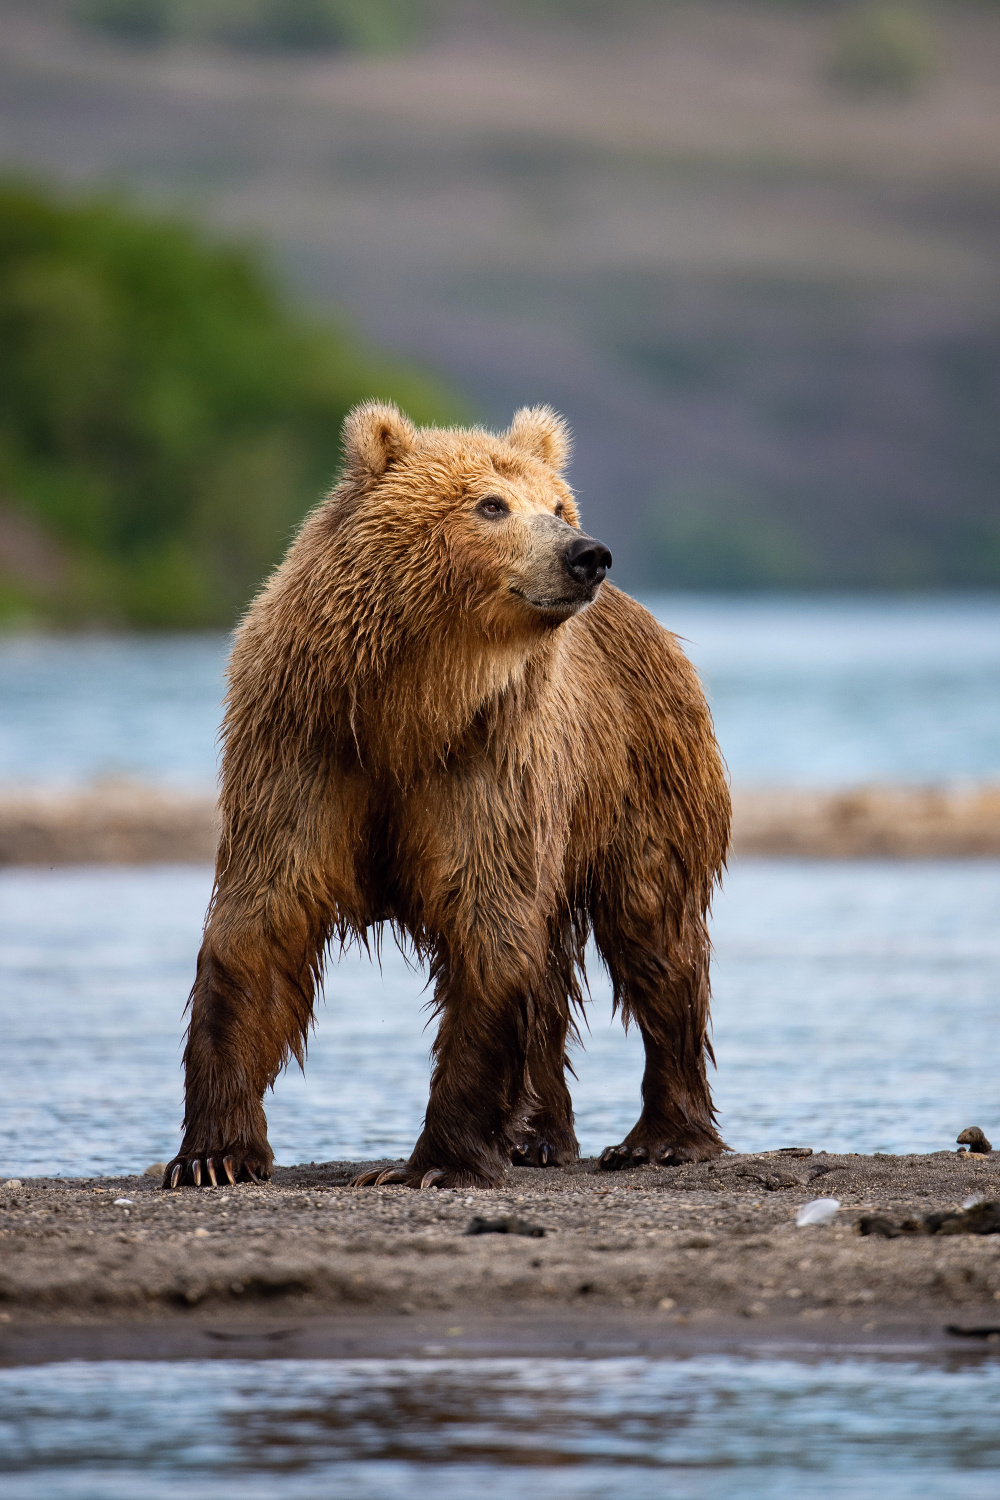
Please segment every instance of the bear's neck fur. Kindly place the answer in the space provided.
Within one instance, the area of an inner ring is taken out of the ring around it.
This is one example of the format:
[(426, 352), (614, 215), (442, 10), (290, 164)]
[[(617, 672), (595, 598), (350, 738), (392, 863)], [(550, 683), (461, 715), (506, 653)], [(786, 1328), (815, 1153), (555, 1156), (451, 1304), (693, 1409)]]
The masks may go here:
[(493, 629), (457, 596), (426, 595), (403, 619), (397, 592), (367, 575), (364, 598), (355, 576), (318, 543), (317, 532), (329, 520), (322, 508), (306, 524), (295, 546), (253, 603), (237, 634), (229, 670), (230, 688), (224, 738), (269, 742), (285, 757), (326, 754), (358, 761), (368, 774), (382, 774), (406, 784), (466, 753), (480, 754), (501, 743), (505, 759), (527, 757), (537, 712), (547, 693), (572, 622), (513, 633)]

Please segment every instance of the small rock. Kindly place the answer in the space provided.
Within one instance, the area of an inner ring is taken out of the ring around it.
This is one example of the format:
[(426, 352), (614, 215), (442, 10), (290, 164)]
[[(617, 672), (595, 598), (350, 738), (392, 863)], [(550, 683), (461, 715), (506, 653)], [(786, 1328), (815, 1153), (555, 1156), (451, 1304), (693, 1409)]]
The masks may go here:
[(1000, 1234), (1000, 1201), (978, 1202), (963, 1210), (950, 1210), (935, 1212), (925, 1215), (922, 1220), (907, 1219), (899, 1223), (885, 1217), (876, 1215), (864, 1217), (859, 1221), (859, 1233), (863, 1236), (890, 1238), (913, 1234), (948, 1235), (966, 1234), (983, 1235)]
[(123, 1197), (113, 1200), (114, 1206), (123, 1206), (128, 1207), (133, 1206), (133, 1199)]
[(874, 1215), (863, 1217), (859, 1223), (859, 1234), (866, 1237), (878, 1237), (890, 1239), (898, 1237), (904, 1233), (902, 1228), (883, 1216)]
[(3, 1185), (7, 1189), (13, 1190), (20, 1189), (23, 1185), (21, 1179), (13, 1179), (6, 1180)]
[(979, 1338), (984, 1339), (992, 1343), (1000, 1341), (1000, 1326), (993, 1325), (979, 1326), (965, 1326), (950, 1324), (946, 1328), (946, 1332), (953, 1336)]
[(658, 1309), (665, 1311), (671, 1311), (676, 1305), (676, 1300), (670, 1297), (664, 1297), (658, 1301)]
[(932, 1214), (925, 1216), (924, 1222), (930, 1233), (939, 1233), (945, 1235), (965, 1234), (984, 1235), (1000, 1234), (1000, 1201), (981, 1202), (966, 1210)]
[(790, 1172), (780, 1172), (767, 1175), (763, 1182), (767, 1191), (779, 1191), (790, 1188), (800, 1188), (805, 1185), (803, 1178)]
[(510, 1234), (536, 1238), (544, 1237), (546, 1232), (543, 1227), (529, 1224), (514, 1216), (509, 1216), (493, 1220), (477, 1216), (473, 1217), (464, 1233), (468, 1236), (487, 1234)]
[(163, 1162), (155, 1162), (146, 1168), (143, 1175), (147, 1177), (162, 1177), (166, 1170), (167, 1163)]
[(194, 1232), (194, 1237), (209, 1237), (209, 1231), (203, 1227), (199, 1227)]
[(976, 1126), (971, 1126), (962, 1131), (957, 1138), (958, 1145), (967, 1145), (971, 1154), (987, 1155), (991, 1153), (993, 1148), (980, 1127)]

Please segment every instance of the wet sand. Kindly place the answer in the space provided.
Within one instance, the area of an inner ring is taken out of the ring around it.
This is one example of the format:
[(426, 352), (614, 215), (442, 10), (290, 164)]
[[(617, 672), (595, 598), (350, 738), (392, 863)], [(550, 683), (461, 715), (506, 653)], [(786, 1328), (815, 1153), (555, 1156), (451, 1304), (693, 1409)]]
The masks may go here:
[[(738, 788), (734, 790), (733, 848), (736, 855), (819, 858), (931, 858), (1000, 856), (1000, 785), (965, 787), (868, 786), (835, 791), (795, 788)], [(137, 864), (212, 862), (218, 833), (212, 796), (126, 783), (107, 783), (81, 791), (8, 789), (0, 793), (0, 865)]]
[[(860, 1218), (877, 1212), (896, 1220), (957, 1208), (970, 1196), (1000, 1199), (1000, 1153), (975, 1158), (950, 1150), (924, 1156), (732, 1155), (714, 1164), (602, 1174), (591, 1161), (567, 1170), (511, 1169), (506, 1188), (490, 1192), (353, 1189), (348, 1184), (361, 1162), (277, 1168), (272, 1185), (162, 1192), (153, 1178), (36, 1180), (0, 1187), (0, 1364), (63, 1358), (306, 1357), (372, 1354), (641, 1353), (757, 1349), (996, 1352), (1000, 1341), (950, 1335), (946, 1325), (1000, 1328), (1000, 1235), (911, 1235), (889, 1240), (859, 1235)], [(466, 1233), (472, 1219), (509, 1216), (545, 1230), (544, 1236)], [(796, 1208), (820, 1196), (840, 1199), (841, 1209), (829, 1225), (797, 1227)]]

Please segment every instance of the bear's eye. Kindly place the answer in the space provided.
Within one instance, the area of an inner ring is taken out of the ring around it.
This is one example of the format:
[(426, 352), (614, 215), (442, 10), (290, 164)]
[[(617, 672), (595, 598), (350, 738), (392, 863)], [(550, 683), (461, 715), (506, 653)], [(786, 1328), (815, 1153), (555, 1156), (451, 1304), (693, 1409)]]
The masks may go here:
[(562, 519), (564, 515), (564, 506), (563, 502), (558, 502), (555, 508), (554, 513), (557, 518)]
[(479, 513), (489, 518), (497, 518), (509, 514), (509, 507), (500, 496), (490, 495), (480, 501), (477, 508)]

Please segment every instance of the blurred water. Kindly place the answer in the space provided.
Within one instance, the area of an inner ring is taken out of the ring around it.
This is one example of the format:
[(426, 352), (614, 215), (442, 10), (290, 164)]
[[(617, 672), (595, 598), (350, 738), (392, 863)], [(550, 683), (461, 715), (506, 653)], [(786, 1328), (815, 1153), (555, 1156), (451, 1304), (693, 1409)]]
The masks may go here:
[[(826, 598), (797, 599), (675, 596), (646, 601), (662, 621), (686, 638), (688, 651), (705, 676), (723, 749), (735, 781), (840, 784), (869, 780), (943, 781), (1000, 777), (1000, 601), (995, 598), (884, 599)], [(214, 776), (226, 638), (222, 636), (147, 637), (20, 637), (0, 641), (0, 782), (77, 782), (111, 774), (186, 783), (208, 783)]]
[(405, 1500), (426, 1492), (442, 1500), (465, 1500), (488, 1487), (513, 1500), (758, 1500), (857, 1500), (874, 1495), (893, 1500), (928, 1494), (943, 1500), (993, 1500), (1000, 1489), (1000, 1362), (989, 1359), (950, 1369), (852, 1359), (805, 1365), (778, 1359), (698, 1358), (683, 1360), (476, 1359), (141, 1363), (78, 1364), (0, 1371), (0, 1472), (6, 1500), (202, 1500)]
[[(1000, 1043), (1000, 862), (822, 863), (745, 861), (731, 872), (714, 921), (715, 1093), (727, 1142), (742, 1151), (799, 1143), (836, 1151), (926, 1151), (949, 1147), (964, 1126), (978, 1122), (994, 1140), (1000, 1127), (996, 1064)], [(181, 1013), (191, 978), (211, 872), (203, 868), (126, 869), (0, 871), (0, 1175), (131, 1173), (174, 1153), (181, 1110)], [(268, 1106), (272, 1144), (280, 1163), (406, 1155), (420, 1129), (429, 1077), (424, 980), (387, 941), (381, 967), (356, 953), (332, 964), (304, 1078), (294, 1069), (279, 1080)], [(590, 1025), (573, 1090), (581, 1145), (588, 1155), (621, 1138), (637, 1117), (641, 1043), (610, 1020), (610, 990), (597, 962), (591, 965)]]
[(221, 716), (222, 676), (229, 638), (220, 634), (175, 636), (20, 636), (0, 640), (0, 782), (78, 784), (102, 777), (123, 776), (181, 784), (212, 783), (216, 770), (216, 737)]

